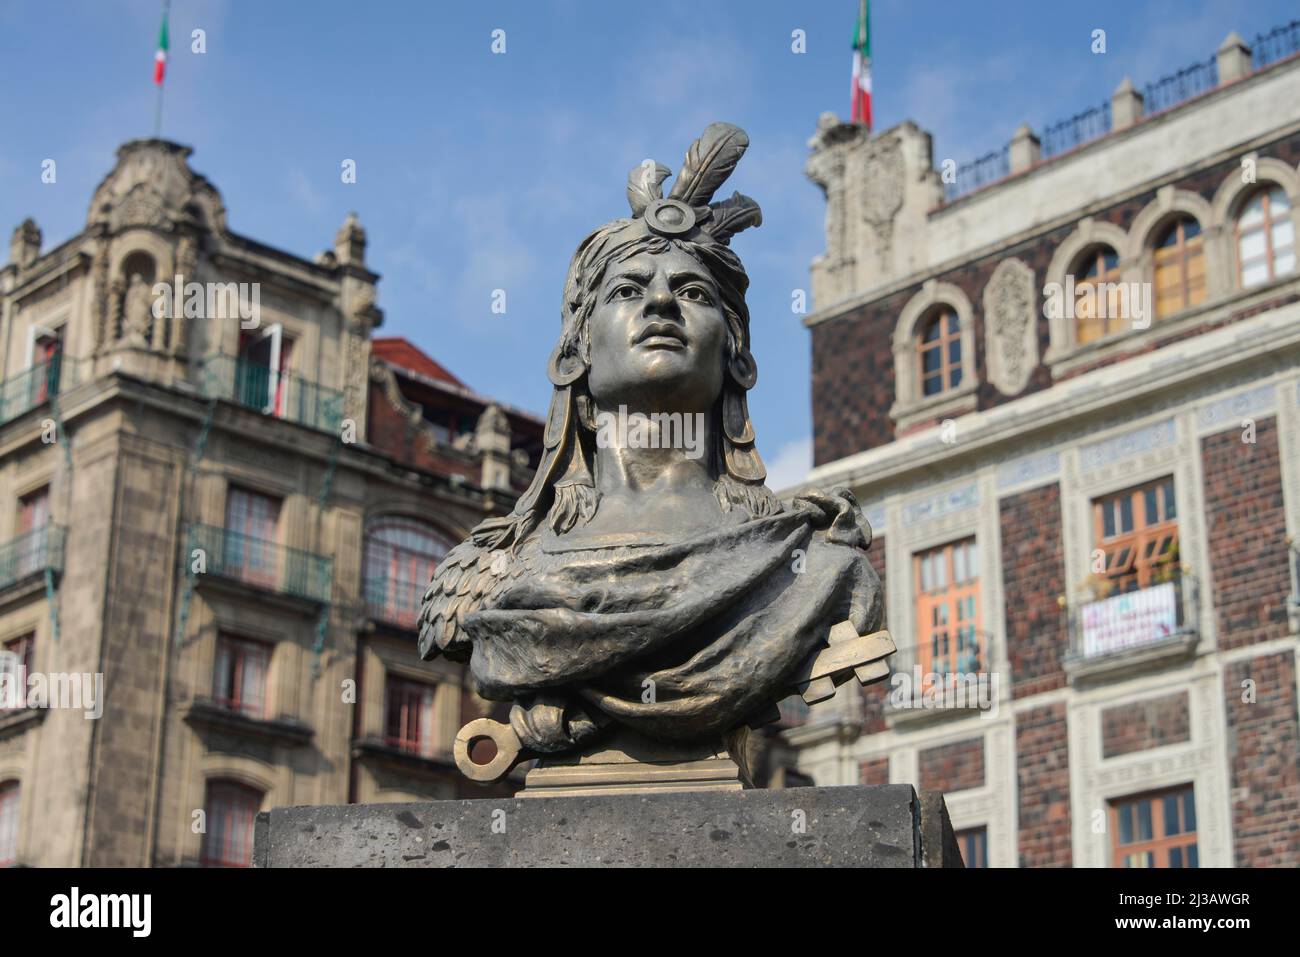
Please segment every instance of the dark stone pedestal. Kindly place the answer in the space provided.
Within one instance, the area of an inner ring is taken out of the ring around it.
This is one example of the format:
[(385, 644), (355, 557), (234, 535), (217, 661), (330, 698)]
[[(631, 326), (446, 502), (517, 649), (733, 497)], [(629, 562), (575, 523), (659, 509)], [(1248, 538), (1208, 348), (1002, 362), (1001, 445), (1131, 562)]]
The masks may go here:
[(541, 867), (568, 866), (656, 867), (962, 867), (941, 793), (928, 791), (919, 797), (910, 785), (715, 792), (461, 800), (414, 803), (278, 808), (257, 816), (254, 859), (258, 867)]

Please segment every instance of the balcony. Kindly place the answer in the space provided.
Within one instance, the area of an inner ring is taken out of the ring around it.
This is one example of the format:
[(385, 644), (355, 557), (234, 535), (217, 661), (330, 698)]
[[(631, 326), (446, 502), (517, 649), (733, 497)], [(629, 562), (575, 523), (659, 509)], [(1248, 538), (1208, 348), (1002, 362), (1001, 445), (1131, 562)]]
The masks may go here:
[(314, 729), (290, 715), (273, 718), (253, 716), (233, 710), (211, 699), (199, 697), (181, 706), (181, 718), (192, 727), (205, 731), (264, 740), (287, 747), (304, 747), (310, 743), (314, 735)]
[[(65, 531), (60, 525), (45, 525), (18, 536), (0, 547), (0, 592), (4, 592), (4, 600), (15, 598), (17, 591), (38, 590), (43, 587), (44, 574), (47, 570), (55, 574), (62, 572)], [(12, 588), (16, 594), (8, 594)]]
[(4, 381), (0, 386), (0, 424), (9, 422), (44, 403), (59, 392), (60, 380), (65, 361), (61, 354), (56, 353), (50, 358), (34, 363), (31, 367)]
[(221, 527), (193, 523), (189, 529), (189, 546), (185, 559), (186, 567), (193, 567), (195, 548), (202, 551), (203, 565), (199, 580), (215, 579), (238, 583), (314, 606), (329, 603), (332, 583), (332, 564), (330, 559), (304, 550), (284, 546)]
[(1199, 588), (1197, 578), (1186, 571), (1177, 570), (1168, 574), (1166, 578), (1147, 587), (1080, 602), (1071, 607), (1069, 614), (1069, 647), (1063, 665), (1072, 682), (1122, 677), (1144, 669), (1185, 659), (1191, 656), (1199, 640)]
[(200, 384), (204, 396), (211, 399), (223, 399), (265, 415), (290, 421), (318, 431), (337, 433), (342, 420), (343, 392), (327, 388), (291, 372), (274, 372), (270, 366), (231, 356), (220, 355), (204, 360)]
[(891, 724), (909, 723), (991, 710), (995, 706), (998, 689), (992, 669), (993, 634), (984, 630), (959, 634), (954, 630), (945, 644), (930, 643), (928, 647), (913, 645), (902, 647), (890, 658), (891, 670), (889, 693), (885, 700), (885, 712)]
[(416, 631), (424, 593), (428, 583), (413, 582), (386, 574), (363, 579), (364, 596), (369, 618), (376, 623), (401, 631)]

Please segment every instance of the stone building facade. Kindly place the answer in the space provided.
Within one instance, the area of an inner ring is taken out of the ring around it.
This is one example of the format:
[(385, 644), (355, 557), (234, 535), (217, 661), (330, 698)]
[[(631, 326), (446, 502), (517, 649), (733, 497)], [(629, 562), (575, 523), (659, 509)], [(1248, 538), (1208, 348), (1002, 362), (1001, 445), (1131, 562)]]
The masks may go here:
[(807, 173), (827, 193), (827, 250), (813, 262), (812, 356), (815, 464), (808, 485), (853, 487), (876, 533), (871, 552), (886, 588), (888, 625), (900, 648), (890, 686), (849, 687), (783, 732), (794, 767), (820, 784), (905, 782), (944, 789), (968, 862), (998, 866), (1295, 866), (1300, 863), (1300, 752), (1296, 656), (1300, 624), (1295, 537), (1300, 530), (1300, 283), (1295, 244), (1300, 222), (1300, 23), (1251, 46), (1233, 33), (1173, 96), (1168, 85), (1120, 86), (1103, 112), (1106, 128), (1051, 153), (1026, 125), (1014, 134), (995, 180), (959, 193), (926, 133), (910, 122), (876, 134), (826, 115), (811, 142)]
[[(438, 558), (485, 516), (507, 512), (531, 476), (541, 445), (541, 420), (481, 396), (405, 340), (373, 336), (382, 319), (362, 226), (350, 216), (328, 251), (308, 261), (231, 232), (218, 189), (188, 166), (189, 148), (158, 140), (127, 142), (93, 197), (84, 231), (50, 250), (30, 219), (15, 230), (0, 286), (0, 679), (30, 692), (0, 705), (0, 864), (38, 866), (170, 866), (248, 863), (253, 814), (270, 806), (470, 796), (449, 755), (455, 730), (490, 707), (468, 689), (460, 666), (417, 660), (414, 626), (422, 591)], [(51, 691), (43, 700), (30, 693), (42, 680)]]

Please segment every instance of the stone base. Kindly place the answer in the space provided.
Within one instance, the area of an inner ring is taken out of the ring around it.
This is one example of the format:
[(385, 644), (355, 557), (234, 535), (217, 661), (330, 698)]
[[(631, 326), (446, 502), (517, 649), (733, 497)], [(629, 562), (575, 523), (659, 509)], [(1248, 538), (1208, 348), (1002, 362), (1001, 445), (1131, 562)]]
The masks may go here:
[(714, 791), (686, 793), (571, 795), (561, 800), (495, 799), (272, 809), (257, 816), (254, 858), (257, 867), (876, 867), (898, 868), (963, 866), (940, 793), (928, 791), (920, 798), (908, 784), (883, 786)]
[[(564, 754), (540, 759), (524, 780), (525, 788), (515, 796), (522, 798), (608, 794), (641, 794), (669, 792), (736, 791), (750, 786), (750, 778), (722, 740), (709, 744), (674, 746), (651, 741), (621, 729), (609, 740), (584, 753)], [(743, 736), (732, 742), (743, 748)]]

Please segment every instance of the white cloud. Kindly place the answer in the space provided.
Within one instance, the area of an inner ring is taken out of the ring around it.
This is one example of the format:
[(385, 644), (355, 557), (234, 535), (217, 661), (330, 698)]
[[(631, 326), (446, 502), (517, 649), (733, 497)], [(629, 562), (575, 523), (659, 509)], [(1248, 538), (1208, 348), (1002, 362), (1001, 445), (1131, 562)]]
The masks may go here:
[(778, 494), (787, 489), (804, 481), (812, 467), (813, 442), (811, 437), (804, 437), (784, 444), (772, 459), (766, 461), (768, 474), (766, 485)]

